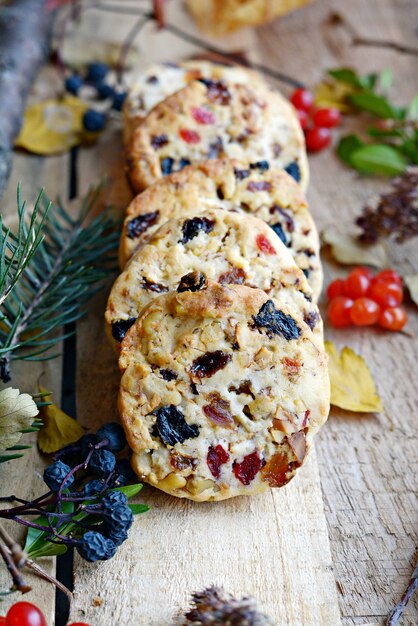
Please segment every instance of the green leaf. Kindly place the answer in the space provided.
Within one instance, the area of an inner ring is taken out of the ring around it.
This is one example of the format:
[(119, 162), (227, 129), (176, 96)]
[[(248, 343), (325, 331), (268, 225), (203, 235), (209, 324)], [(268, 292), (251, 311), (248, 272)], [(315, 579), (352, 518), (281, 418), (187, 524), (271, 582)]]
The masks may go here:
[(393, 79), (393, 75), (392, 71), (388, 69), (383, 69), (379, 76), (379, 81), (380, 87), (383, 92), (387, 92), (390, 88), (392, 84)]
[(410, 163), (414, 164), (418, 164), (418, 139), (408, 139), (399, 145), (399, 150), (406, 156)]
[(368, 133), (371, 137), (386, 138), (384, 137), (391, 138), (403, 138), (403, 134), (402, 131), (396, 128), (388, 129), (379, 129), (374, 127), (368, 128)]
[(357, 88), (361, 88), (364, 86), (362, 81), (359, 75), (353, 70), (349, 68), (336, 68), (338, 69), (329, 70), (328, 73), (330, 76), (339, 81)]
[[(64, 554), (68, 550), (64, 544), (57, 544), (49, 542), (47, 538), (49, 535), (49, 530), (47, 518), (45, 516), (41, 516), (32, 521), (38, 525), (45, 526), (46, 530), (42, 531), (34, 528), (28, 528), (24, 550), (26, 551), (30, 558), (34, 558)], [(71, 502), (62, 502), (62, 513), (70, 513), (74, 511), (74, 504)], [(67, 523), (58, 528), (61, 535), (67, 534), (74, 525), (71, 523)]]
[(393, 119), (398, 117), (398, 110), (396, 109), (382, 96), (377, 95), (371, 92), (364, 92), (360, 93), (349, 94), (348, 98), (350, 103), (361, 110), (381, 118), (388, 119)]
[(413, 120), (414, 120), (418, 119), (418, 93), (412, 100), (409, 106), (407, 114), (407, 118)]
[(365, 145), (360, 139), (357, 135), (351, 134), (342, 138), (339, 142), (336, 150), (339, 157), (343, 162), (351, 166), (351, 154), (356, 150), (361, 147)]
[(149, 511), (150, 507), (146, 505), (142, 504), (128, 504), (129, 508), (130, 508), (134, 515), (140, 514)]
[(143, 486), (143, 485), (139, 483), (137, 484), (124, 486), (115, 488), (116, 491), (120, 491), (126, 495), (128, 499), (136, 495), (142, 490)]
[(404, 157), (396, 148), (382, 144), (376, 144), (372, 145), (365, 145), (352, 152), (350, 156), (350, 162), (353, 167), (361, 172), (389, 176), (396, 175), (404, 171), (407, 163)]
[(0, 454), (0, 463), (2, 463), (7, 462), (14, 459), (22, 458), (25, 455), (19, 454), (14, 454), (6, 455), (2, 454), (1, 456)]

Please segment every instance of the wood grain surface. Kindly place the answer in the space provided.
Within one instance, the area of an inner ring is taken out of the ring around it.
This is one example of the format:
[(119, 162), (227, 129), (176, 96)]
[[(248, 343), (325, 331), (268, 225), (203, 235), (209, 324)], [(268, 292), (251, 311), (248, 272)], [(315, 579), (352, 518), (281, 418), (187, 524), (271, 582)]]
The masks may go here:
[[(110, 562), (91, 566), (76, 558), (74, 573), (75, 597), (70, 617), (97, 626), (159, 626), (174, 624), (177, 611), (185, 608), (190, 592), (215, 582), (234, 593), (253, 593), (279, 626), (382, 626), (385, 617), (403, 593), (415, 564), (418, 514), (416, 495), (417, 457), (416, 415), (418, 395), (416, 385), (418, 316), (410, 304), (409, 335), (366, 330), (333, 331), (326, 325), (326, 336), (340, 346), (349, 345), (363, 356), (370, 367), (385, 407), (384, 415), (354, 415), (333, 408), (329, 421), (317, 438), (316, 448), (300, 475), (285, 488), (253, 499), (241, 498), (214, 504), (198, 504), (177, 500), (146, 487), (136, 499), (151, 504), (151, 512), (137, 518), (129, 539)], [(367, 73), (388, 67), (394, 71), (394, 97), (401, 105), (417, 91), (417, 48), (418, 3), (413, 0), (316, 0), (312, 5), (254, 31), (244, 31), (216, 44), (232, 50), (244, 50), (247, 56), (314, 86), (326, 69), (347, 64)], [(103, 329), (104, 291), (92, 302), (88, 316), (77, 324), (77, 415), (87, 429), (116, 418), (117, 366)], [(387, 187), (387, 180), (360, 177), (338, 162), (331, 150), (311, 158), (310, 204), (319, 228), (331, 224), (349, 228), (367, 198)], [(131, 195), (124, 177), (120, 129), (115, 121), (94, 146), (79, 150), (77, 169), (80, 195), (106, 174), (106, 199), (122, 213)], [(9, 213), (13, 213), (16, 181), (22, 179), (27, 189), (34, 189), (38, 183), (46, 186), (51, 196), (59, 190), (65, 198), (68, 184), (68, 156), (45, 159), (20, 154), (15, 159), (13, 178), (0, 205)], [(139, 37), (141, 64), (193, 54), (196, 48), (150, 26)], [(19, 484), (19, 495), (40, 492), (41, 482), (37, 475), (44, 461), (33, 451), (22, 460), (0, 467), (0, 492), (10, 491), (10, 482)], [(17, 366), (16, 383), (29, 392), (44, 370), (43, 384), (60, 394), (62, 365), (58, 360), (46, 365)], [(105, 39), (122, 39), (132, 25), (132, 19), (91, 12), (83, 29)], [(404, 274), (418, 272), (418, 246), (413, 242), (390, 248), (391, 263)], [(37, 580), (27, 599), (42, 605), (52, 626), (54, 609), (54, 591)], [(195, 33), (194, 28), (179, 7), (178, 0), (168, 3), (170, 20)], [(406, 610), (400, 626), (416, 626), (418, 619), (417, 599)], [(323, 256), (327, 281), (346, 272)], [(394, 42), (413, 51), (404, 54), (395, 50)]]

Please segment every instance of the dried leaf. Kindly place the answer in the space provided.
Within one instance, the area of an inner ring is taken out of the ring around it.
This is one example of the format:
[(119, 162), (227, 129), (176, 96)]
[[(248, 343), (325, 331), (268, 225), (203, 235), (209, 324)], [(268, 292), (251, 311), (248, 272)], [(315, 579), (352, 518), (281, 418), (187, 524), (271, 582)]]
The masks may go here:
[(350, 234), (343, 234), (331, 227), (322, 231), (321, 236), (323, 242), (331, 247), (331, 251), (335, 259), (342, 264), (362, 264), (380, 268), (388, 266), (387, 253), (385, 247), (381, 244), (366, 245), (361, 243)]
[(339, 109), (342, 113), (347, 113), (353, 109), (347, 101), (347, 97), (353, 92), (353, 88), (346, 84), (338, 82), (332, 82), (324, 81), (317, 84), (314, 94), (316, 107), (330, 107)]
[(325, 346), (329, 359), (329, 371), (331, 386), (331, 404), (350, 411), (359, 412), (379, 412), (383, 411), (383, 405), (377, 393), (374, 381), (368, 367), (363, 358), (348, 347), (344, 347), (339, 355), (333, 342), (329, 341), (325, 341)]
[(19, 389), (7, 388), (0, 391), (0, 450), (3, 451), (15, 445), (21, 438), (21, 431), (30, 427), (34, 418), (38, 413), (38, 409), (32, 397), (28, 394), (20, 394)]
[[(69, 416), (53, 403), (46, 406), (42, 406), (40, 410), (40, 417), (43, 421), (43, 426), (38, 434), (38, 444), (39, 448), (42, 452), (49, 453), (55, 452), (63, 447), (80, 439), (84, 432), (83, 428), (77, 423), (77, 421)], [(40, 388), (40, 392), (47, 393), (45, 389)]]
[(407, 286), (410, 293), (411, 298), (414, 302), (414, 303), (418, 305), (418, 274), (414, 274), (416, 275), (404, 276), (404, 281)]
[(23, 126), (16, 140), (15, 145), (36, 154), (47, 155), (63, 153), (80, 143), (83, 137), (83, 115), (89, 106), (80, 99), (68, 94), (61, 99), (51, 99), (40, 102), (28, 107), (25, 113)]

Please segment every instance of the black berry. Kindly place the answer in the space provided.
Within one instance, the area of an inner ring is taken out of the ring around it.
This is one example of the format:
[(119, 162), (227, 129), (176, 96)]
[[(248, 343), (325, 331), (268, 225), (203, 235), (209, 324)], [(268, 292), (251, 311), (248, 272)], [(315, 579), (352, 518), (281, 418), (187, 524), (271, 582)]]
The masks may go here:
[[(64, 479), (69, 473), (71, 469), (68, 465), (59, 460), (53, 463), (46, 468), (43, 475), (44, 482), (45, 482), (51, 491), (58, 492)], [(69, 487), (74, 481), (74, 477), (72, 475), (65, 483), (65, 488)]]
[(88, 65), (87, 72), (86, 80), (93, 83), (102, 82), (106, 76), (109, 70), (109, 68), (107, 64), (100, 62), (93, 62)]
[(131, 510), (127, 504), (115, 504), (112, 506), (108, 506), (103, 513), (104, 522), (106, 528), (111, 529), (118, 531), (127, 531), (132, 526), (133, 522), (133, 514)]
[(100, 533), (96, 531), (87, 531), (82, 538), (79, 545), (77, 545), (77, 550), (82, 558), (90, 562), (94, 562), (100, 560), (105, 560), (112, 557), (108, 556), (114, 544), (111, 540), (105, 537)]
[(106, 123), (106, 116), (102, 113), (93, 109), (88, 109), (83, 116), (83, 125), (86, 130), (92, 132), (97, 132), (101, 131), (104, 127)]
[(68, 77), (65, 81), (65, 90), (74, 95), (76, 95), (83, 84), (83, 80), (80, 76), (76, 75), (73, 75)]
[(109, 423), (102, 426), (97, 432), (97, 436), (99, 440), (107, 439), (109, 443), (104, 447), (113, 452), (118, 452), (122, 451), (125, 447), (127, 443), (125, 434), (123, 429), (121, 425), (117, 423)]
[(107, 475), (111, 473), (114, 469), (116, 464), (116, 459), (114, 454), (108, 450), (103, 449), (99, 449), (94, 452), (91, 459), (90, 463), (90, 467), (92, 471), (99, 475)]

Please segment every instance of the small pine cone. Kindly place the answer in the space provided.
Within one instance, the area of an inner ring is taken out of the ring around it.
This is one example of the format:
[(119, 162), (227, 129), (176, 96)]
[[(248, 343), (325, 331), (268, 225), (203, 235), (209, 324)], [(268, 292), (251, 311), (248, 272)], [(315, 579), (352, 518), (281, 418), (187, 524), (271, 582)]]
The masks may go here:
[(192, 596), (192, 607), (190, 611), (185, 614), (186, 620), (183, 626), (188, 626), (191, 624), (198, 626), (274, 626), (274, 622), (267, 616), (259, 612), (256, 602), (253, 598), (244, 598), (237, 600), (217, 587), (210, 587), (201, 592), (194, 593)]

